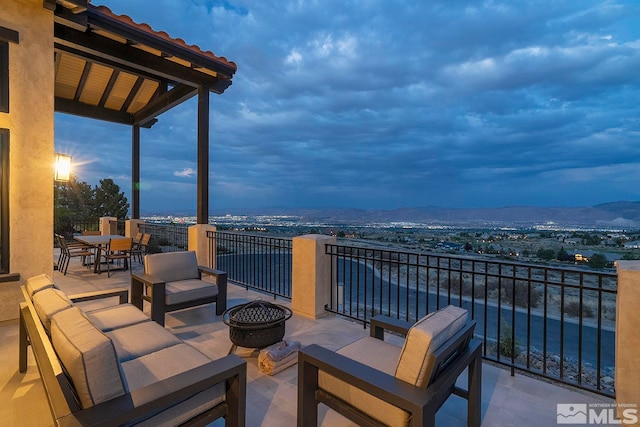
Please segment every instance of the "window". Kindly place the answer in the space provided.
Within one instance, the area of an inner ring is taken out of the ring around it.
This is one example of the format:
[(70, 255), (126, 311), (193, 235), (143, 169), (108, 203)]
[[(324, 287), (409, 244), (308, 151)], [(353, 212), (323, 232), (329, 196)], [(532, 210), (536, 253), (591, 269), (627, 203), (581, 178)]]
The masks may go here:
[(0, 112), (9, 113), (9, 90), (8, 86), (9, 82), (8, 77), (8, 42), (0, 40)]
[(0, 129), (0, 273), (9, 273), (9, 129)]
[(19, 35), (16, 31), (0, 26), (0, 112), (9, 113), (9, 42), (19, 43)]

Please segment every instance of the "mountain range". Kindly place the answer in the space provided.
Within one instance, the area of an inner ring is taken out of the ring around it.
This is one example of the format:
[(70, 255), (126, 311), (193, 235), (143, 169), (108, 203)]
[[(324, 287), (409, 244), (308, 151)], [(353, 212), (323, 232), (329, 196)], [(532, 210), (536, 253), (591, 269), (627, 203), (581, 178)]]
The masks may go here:
[(550, 207), (516, 206), (476, 208), (446, 208), (433, 206), (421, 207), (409, 207), (385, 210), (381, 209), (370, 210), (353, 208), (292, 208), (278, 207), (243, 209), (215, 209), (212, 215), (273, 215), (297, 216), (301, 222), (308, 222), (328, 224), (345, 224), (358, 225), (392, 223), (412, 223), (432, 225), (503, 226), (520, 226), (547, 225), (628, 229), (640, 227), (640, 202), (619, 201), (587, 207)]

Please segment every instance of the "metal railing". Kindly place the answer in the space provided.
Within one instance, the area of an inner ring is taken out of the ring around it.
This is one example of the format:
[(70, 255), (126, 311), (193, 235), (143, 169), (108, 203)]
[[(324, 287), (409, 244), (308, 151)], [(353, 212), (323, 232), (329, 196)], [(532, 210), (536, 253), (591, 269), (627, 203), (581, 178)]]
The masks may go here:
[(475, 333), (484, 342), (483, 357), (487, 360), (518, 370), (609, 396), (614, 396), (615, 303), (617, 288), (617, 274), (610, 272), (507, 262), (460, 256), (424, 254), (328, 244), (325, 252), (331, 256), (332, 275), (331, 302), (326, 310), (365, 322), (378, 313), (412, 322), (448, 304), (464, 307), (477, 322)]
[(188, 226), (173, 225), (167, 224), (141, 223), (140, 222), (139, 227), (140, 232), (152, 235), (151, 236), (149, 247), (150, 252), (168, 252), (183, 251), (188, 249)]
[(291, 298), (292, 270), (292, 239), (271, 237), (232, 232), (208, 231), (207, 236), (210, 240), (210, 247), (216, 247), (216, 268), (227, 272), (229, 281), (250, 288), (276, 296)]
[(54, 232), (63, 235), (68, 240), (72, 240), (74, 235), (82, 234), (84, 230), (96, 231), (100, 229), (100, 224), (98, 219), (94, 220), (69, 220), (54, 218)]

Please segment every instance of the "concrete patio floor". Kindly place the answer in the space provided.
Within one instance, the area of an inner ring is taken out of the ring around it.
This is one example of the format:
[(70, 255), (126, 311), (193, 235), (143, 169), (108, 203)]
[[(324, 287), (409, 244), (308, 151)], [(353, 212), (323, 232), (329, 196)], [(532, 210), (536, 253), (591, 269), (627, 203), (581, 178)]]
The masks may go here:
[[(484, 362), (482, 388), (482, 426), (552, 426), (557, 424), (557, 404), (612, 404), (612, 400), (598, 395), (557, 385), (519, 374), (512, 377), (508, 371)], [(0, 408), (0, 426), (47, 426), (52, 424), (44, 392), (33, 357), (29, 357), (29, 369), (26, 375), (18, 373), (18, 322), (6, 322), (0, 326), (0, 398), (3, 403)], [(270, 377), (258, 370), (257, 351), (239, 348), (236, 353), (247, 361), (247, 426), (295, 426), (297, 402), (297, 364)], [(215, 313), (214, 305), (208, 305), (170, 313), (166, 319), (166, 327), (177, 336), (213, 359), (226, 355), (231, 346), (227, 327)], [(336, 350), (370, 333), (361, 324), (331, 315), (315, 320), (295, 315), (286, 324), (285, 339), (299, 341), (303, 346), (314, 343)], [(80, 266), (79, 262), (72, 263), (66, 276), (56, 271), (53, 276), (58, 286), (68, 294), (119, 287), (129, 287), (129, 271), (117, 271), (108, 279), (106, 273), (98, 275)], [(437, 413), (437, 426), (466, 426), (466, 401), (453, 395)], [(272, 302), (273, 297), (231, 285), (228, 297), (229, 307), (260, 298)], [(350, 426), (354, 425), (336, 413), (321, 408), (322, 426)], [(289, 301), (278, 299), (277, 304), (289, 305)], [(224, 425), (220, 419), (214, 426)], [(133, 268), (141, 268), (136, 263)]]

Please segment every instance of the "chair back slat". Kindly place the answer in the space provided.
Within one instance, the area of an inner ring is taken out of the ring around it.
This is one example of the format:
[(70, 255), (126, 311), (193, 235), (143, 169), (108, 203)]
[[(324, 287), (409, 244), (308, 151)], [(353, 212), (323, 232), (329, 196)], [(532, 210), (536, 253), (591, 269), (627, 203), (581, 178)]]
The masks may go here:
[(113, 239), (110, 239), (108, 251), (112, 252), (116, 252), (127, 251), (131, 250), (132, 246), (132, 238), (117, 238)]

